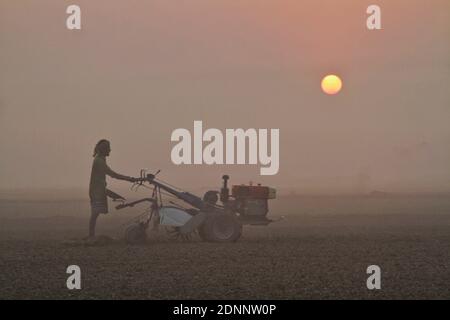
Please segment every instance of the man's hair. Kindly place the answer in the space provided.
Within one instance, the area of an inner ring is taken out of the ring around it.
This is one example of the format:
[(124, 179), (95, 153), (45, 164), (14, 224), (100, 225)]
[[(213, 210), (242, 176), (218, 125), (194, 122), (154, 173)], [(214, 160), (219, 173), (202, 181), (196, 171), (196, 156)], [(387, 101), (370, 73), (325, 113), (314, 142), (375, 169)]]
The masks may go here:
[(98, 141), (94, 149), (93, 157), (97, 156), (95, 155), (106, 156), (107, 151), (110, 146), (110, 142), (109, 141), (105, 139), (100, 139), (102, 140)]

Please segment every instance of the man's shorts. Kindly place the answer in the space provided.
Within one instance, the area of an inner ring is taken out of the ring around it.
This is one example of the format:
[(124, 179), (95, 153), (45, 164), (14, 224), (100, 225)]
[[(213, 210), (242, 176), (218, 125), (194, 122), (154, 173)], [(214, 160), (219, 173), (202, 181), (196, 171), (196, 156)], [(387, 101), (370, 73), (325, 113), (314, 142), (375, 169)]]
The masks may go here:
[(94, 201), (92, 202), (91, 203), (91, 213), (94, 214), (98, 215), (99, 214), (107, 214), (108, 212), (108, 204), (102, 201)]

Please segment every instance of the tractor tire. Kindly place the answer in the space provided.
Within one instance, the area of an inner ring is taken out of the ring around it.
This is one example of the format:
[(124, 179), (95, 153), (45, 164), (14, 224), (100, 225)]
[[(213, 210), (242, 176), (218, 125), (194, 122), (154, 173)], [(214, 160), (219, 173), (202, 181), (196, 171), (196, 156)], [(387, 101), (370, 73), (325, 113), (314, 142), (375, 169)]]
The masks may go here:
[(147, 237), (146, 233), (146, 229), (142, 224), (138, 223), (133, 223), (135, 224), (132, 224), (128, 227), (127, 228), (125, 232), (125, 239), (128, 244), (136, 245), (145, 243)]
[(214, 214), (207, 218), (198, 230), (199, 235), (201, 239), (205, 241), (216, 242), (234, 242), (238, 240), (242, 234), (242, 224), (240, 223), (235, 215), (227, 214)]

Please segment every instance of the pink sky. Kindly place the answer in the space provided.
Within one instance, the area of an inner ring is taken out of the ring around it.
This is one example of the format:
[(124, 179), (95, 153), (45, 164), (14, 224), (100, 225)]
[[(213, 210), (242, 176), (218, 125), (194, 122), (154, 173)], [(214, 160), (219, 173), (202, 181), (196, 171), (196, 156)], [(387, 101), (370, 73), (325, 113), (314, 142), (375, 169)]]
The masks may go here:
[[(75, 1), (82, 8), (82, 31), (69, 31), (65, 27), (67, 1), (25, 1), (3, 0), (0, 5), (0, 189), (87, 187), (93, 144), (103, 137), (111, 139), (113, 151), (109, 163), (116, 170), (133, 176), (141, 167), (162, 169), (164, 178), (186, 188), (218, 184), (222, 173), (229, 173), (239, 183), (250, 180), (306, 192), (364, 192), (376, 189), (399, 191), (450, 191), (450, 90), (450, 2), (446, 0), (419, 1), (415, 0), (376, 1), (382, 8), (383, 30), (370, 32), (365, 28), (366, 8), (374, 1), (298, 1), (272, 0), (230, 1), (226, 0), (166, 1)], [(280, 172), (277, 176), (259, 177), (259, 166), (176, 167), (170, 163), (170, 133), (177, 128), (192, 128), (194, 120), (202, 120), (205, 126), (215, 128), (280, 128), (281, 143)], [(338, 96), (330, 97), (320, 92), (320, 80), (326, 73), (337, 73), (344, 79), (344, 89)]]

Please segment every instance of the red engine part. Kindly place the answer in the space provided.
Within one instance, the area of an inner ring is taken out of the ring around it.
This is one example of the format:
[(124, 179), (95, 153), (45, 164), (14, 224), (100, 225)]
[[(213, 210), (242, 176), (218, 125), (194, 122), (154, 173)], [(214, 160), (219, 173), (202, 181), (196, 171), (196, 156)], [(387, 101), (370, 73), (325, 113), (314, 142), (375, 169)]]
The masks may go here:
[(269, 196), (270, 188), (265, 186), (259, 186), (239, 185), (236, 185), (232, 186), (232, 196), (237, 199), (240, 198), (261, 199), (269, 199)]

